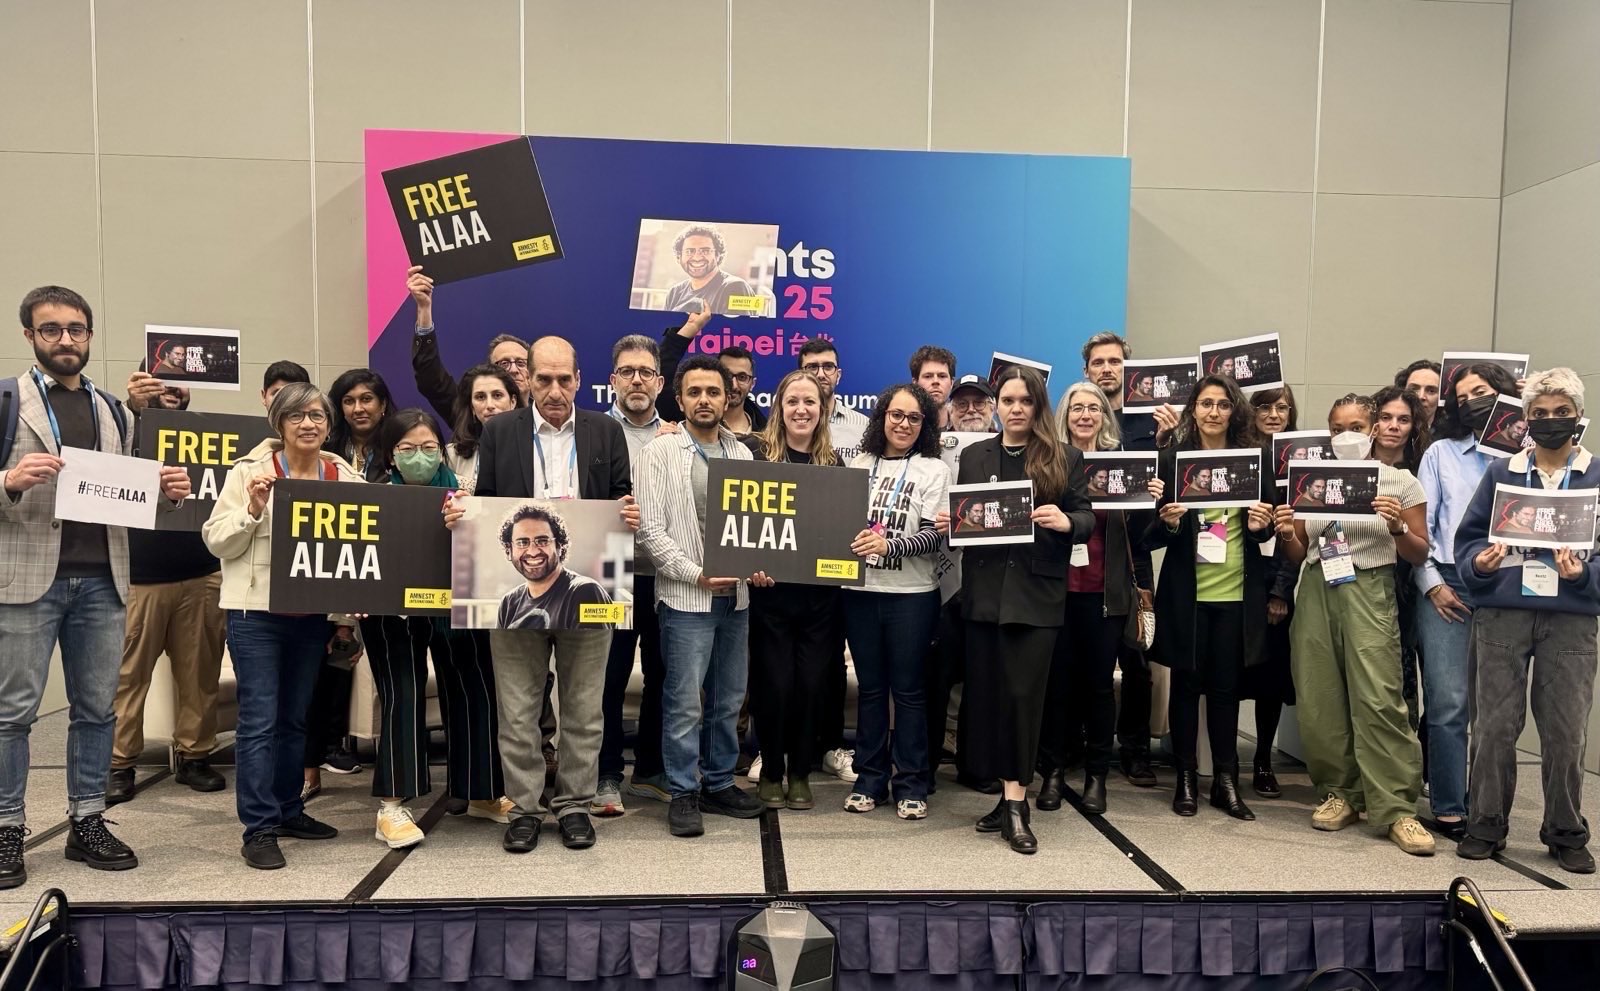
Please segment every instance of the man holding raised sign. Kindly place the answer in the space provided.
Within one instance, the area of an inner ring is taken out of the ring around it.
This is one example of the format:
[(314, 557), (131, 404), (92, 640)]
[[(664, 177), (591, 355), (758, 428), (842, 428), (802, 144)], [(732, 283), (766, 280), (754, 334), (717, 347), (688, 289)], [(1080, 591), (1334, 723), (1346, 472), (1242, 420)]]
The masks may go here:
[[(0, 666), (0, 889), (18, 887), (27, 881), (23, 852), (29, 733), (42, 698), (54, 648), (59, 640), (71, 712), (67, 776), (69, 829), (65, 857), (101, 870), (127, 870), (139, 864), (132, 850), (110, 833), (103, 816), (115, 721), (113, 708), (129, 588), (128, 537), (124, 527), (57, 519), (57, 477), (74, 447), (128, 456), (133, 440), (121, 402), (97, 389), (84, 374), (94, 330), (91, 307), (80, 294), (60, 286), (46, 286), (30, 291), (21, 302), (20, 320), (36, 361), (25, 376), (0, 382), (0, 439), (10, 433), (9, 417), (18, 417), (10, 450), (0, 452), (0, 577), (0, 641), (7, 645), (7, 663)], [(161, 468), (160, 487), (165, 499), (180, 503), (190, 492), (189, 476), (180, 468)]]

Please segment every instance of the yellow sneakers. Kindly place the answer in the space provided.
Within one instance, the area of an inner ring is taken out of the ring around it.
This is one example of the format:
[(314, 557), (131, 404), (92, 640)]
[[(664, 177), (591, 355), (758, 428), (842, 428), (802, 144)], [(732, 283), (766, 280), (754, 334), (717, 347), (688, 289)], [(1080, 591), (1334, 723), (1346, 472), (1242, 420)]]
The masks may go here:
[(1435, 842), (1433, 836), (1413, 817), (1404, 817), (1393, 824), (1389, 831), (1389, 838), (1403, 851), (1414, 856), (1432, 856), (1435, 852)]
[(470, 817), (481, 818), (507, 825), (510, 821), (510, 813), (514, 807), (514, 803), (507, 797), (502, 797), (492, 800), (474, 800), (469, 802), (465, 814)]
[(387, 844), (392, 849), (400, 849), (415, 845), (424, 839), (425, 835), (416, 824), (410, 811), (401, 805), (385, 805), (380, 807), (375, 833), (376, 839)]
[(1359, 822), (1359, 813), (1343, 799), (1334, 794), (1330, 793), (1312, 815), (1312, 824), (1315, 829), (1326, 831), (1337, 831)]

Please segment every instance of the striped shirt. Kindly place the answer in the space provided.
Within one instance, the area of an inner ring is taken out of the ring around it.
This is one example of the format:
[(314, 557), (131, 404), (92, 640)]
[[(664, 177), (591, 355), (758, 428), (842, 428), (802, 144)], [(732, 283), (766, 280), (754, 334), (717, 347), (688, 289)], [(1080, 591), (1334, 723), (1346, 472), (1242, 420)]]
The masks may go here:
[[(693, 463), (699, 455), (693, 435), (686, 429), (677, 434), (662, 435), (644, 447), (635, 476), (641, 521), (636, 540), (656, 564), (656, 600), (678, 611), (703, 613), (710, 611), (714, 594), (698, 585), (704, 553), (702, 528), (698, 520), (692, 490)], [(752, 460), (751, 452), (731, 431), (721, 426), (719, 437), (726, 459)], [(748, 607), (747, 583), (740, 580), (736, 592), (736, 609)]]

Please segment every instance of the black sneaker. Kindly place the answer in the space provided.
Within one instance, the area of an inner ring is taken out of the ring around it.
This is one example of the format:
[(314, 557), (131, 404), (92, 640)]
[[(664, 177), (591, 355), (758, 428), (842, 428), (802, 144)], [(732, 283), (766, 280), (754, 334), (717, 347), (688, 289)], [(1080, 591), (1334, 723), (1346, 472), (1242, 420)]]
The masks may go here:
[(95, 813), (78, 820), (73, 820), (69, 829), (65, 852), (66, 859), (81, 862), (94, 869), (116, 871), (132, 869), (138, 867), (138, 861), (132, 850), (113, 835), (107, 827), (107, 823), (115, 825), (114, 821), (108, 820), (101, 814)]
[(1478, 861), (1490, 859), (1495, 853), (1502, 851), (1507, 847), (1504, 840), (1492, 841), (1469, 835), (1459, 842), (1456, 849), (1456, 853), (1459, 858)]
[(1586, 847), (1561, 847), (1549, 846), (1548, 850), (1551, 856), (1555, 858), (1562, 869), (1569, 872), (1579, 874), (1593, 874), (1596, 870), (1596, 862)]
[(1148, 751), (1131, 748), (1123, 748), (1120, 757), (1121, 770), (1127, 780), (1136, 787), (1154, 787), (1159, 783), (1151, 764)]
[(198, 792), (214, 792), (223, 790), (225, 786), (225, 779), (209, 765), (209, 758), (185, 758), (180, 756), (175, 777), (178, 782), (185, 785)]
[(363, 770), (363, 766), (358, 760), (355, 754), (342, 748), (325, 752), (320, 768), (333, 773), (344, 775), (357, 773)]
[(0, 826), (0, 889), (8, 889), (18, 887), (26, 883), (27, 879), (23, 856), (24, 841), (29, 832), (24, 826)]
[(320, 821), (318, 821), (303, 812), (279, 825), (276, 830), (276, 835), (309, 840), (323, 840), (335, 838), (338, 834), (338, 829)]
[(258, 870), (273, 870), (283, 868), (286, 862), (279, 847), (277, 834), (270, 830), (262, 830), (245, 841), (241, 849), (241, 854), (248, 865)]
[(128, 801), (134, 796), (135, 788), (135, 768), (114, 768), (110, 769), (105, 798), (108, 805), (119, 804)]
[(745, 792), (736, 785), (731, 784), (715, 792), (701, 792), (699, 806), (704, 813), (746, 819), (759, 817), (766, 808), (761, 801)]
[(702, 816), (699, 807), (699, 798), (693, 794), (674, 797), (669, 807), (669, 830), (673, 836), (686, 837), (697, 837), (703, 835), (704, 831)]

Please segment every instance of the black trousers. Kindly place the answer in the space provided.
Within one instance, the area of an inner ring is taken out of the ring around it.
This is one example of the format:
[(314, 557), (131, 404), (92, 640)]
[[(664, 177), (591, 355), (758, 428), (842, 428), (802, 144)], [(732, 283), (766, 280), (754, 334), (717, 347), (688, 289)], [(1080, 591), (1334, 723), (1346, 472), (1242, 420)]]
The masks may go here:
[(1205, 696), (1209, 739), (1215, 768), (1237, 767), (1237, 746), (1240, 678), (1243, 665), (1243, 603), (1202, 603), (1195, 606), (1195, 670), (1173, 671), (1169, 719), (1174, 750), (1181, 770), (1198, 770), (1197, 752), (1200, 696)]
[(1265, 629), (1265, 659), (1262, 664), (1245, 670), (1241, 674), (1239, 697), (1255, 700), (1256, 747), (1255, 764), (1262, 766), (1270, 764), (1283, 707), (1295, 704), (1291, 659), (1290, 632), (1294, 609), (1291, 603), (1286, 619), (1275, 625), (1268, 624)]
[(1126, 622), (1124, 617), (1119, 623), (1119, 640), (1117, 664), (1121, 671), (1120, 694), (1116, 725), (1117, 742), (1124, 750), (1144, 752), (1149, 751), (1152, 697), (1151, 674), (1148, 661), (1142, 653), (1120, 644), (1120, 624)]
[(361, 620), (364, 643), (380, 703), (380, 736), (376, 743), (377, 759), (373, 782), (374, 796), (410, 798), (431, 792), (426, 717), (426, 688), (431, 654), (447, 745), (447, 794), (454, 799), (491, 800), (504, 795), (504, 781), (498, 747), (498, 722), (496, 693), (488, 633), (483, 630), (449, 630), (430, 617), (375, 616)]
[[(319, 666), (316, 683), (307, 713), (304, 755), (304, 768), (317, 768), (329, 752), (339, 749), (349, 734), (349, 711), (351, 690), (353, 682), (353, 670), (334, 667), (325, 663)], [(331, 638), (333, 629), (330, 624), (328, 633)]]
[(643, 686), (634, 752), (634, 775), (639, 778), (664, 774), (662, 755), (662, 691), (665, 675), (660, 646), (660, 629), (655, 610), (655, 576), (636, 574), (634, 580), (635, 617), (632, 630), (615, 630), (612, 637), (602, 701), (604, 725), (599, 761), (599, 777), (621, 777), (624, 769), (623, 709), (628, 683), (633, 671), (636, 646), (643, 677)]
[(1068, 755), (1077, 747), (1084, 747), (1086, 771), (1092, 774), (1107, 774), (1111, 762), (1116, 711), (1114, 672), (1126, 617), (1103, 616), (1103, 593), (1067, 593), (1063, 634), (1055, 640), (1047, 686), (1037, 765), (1042, 773), (1066, 766)]
[(833, 749), (846, 747), (845, 732), (845, 709), (848, 692), (845, 653), (845, 632), (842, 603), (836, 600), (828, 612), (830, 654), (821, 685), (821, 700), (816, 715), (816, 752), (818, 757)]
[(813, 769), (823, 683), (835, 658), (832, 617), (840, 591), (818, 587), (788, 588), (780, 586), (750, 589), (750, 678), (748, 700), (760, 747), (762, 779), (770, 781), (808, 777)]
[(965, 767), (979, 779), (1016, 781), (1025, 785), (1033, 779), (1047, 685), (1058, 628), (975, 622), (967, 622), (965, 634), (967, 661), (963, 698), (969, 712), (969, 758)]
[[(958, 593), (942, 606), (935, 629), (935, 638), (929, 649), (927, 662), (925, 666), (928, 734), (928, 751), (930, 758), (930, 772), (936, 772), (941, 752), (945, 749), (945, 739), (948, 721), (949, 699), (955, 685), (963, 681), (965, 664), (964, 623), (960, 614), (960, 597)], [(956, 726), (956, 762), (958, 769), (966, 770), (965, 753), (967, 746), (966, 706), (964, 695)], [(930, 786), (936, 779), (936, 774), (930, 774)]]

